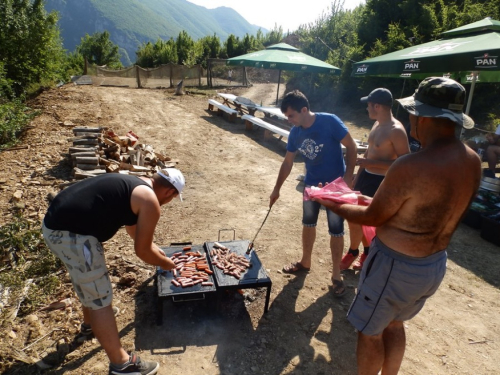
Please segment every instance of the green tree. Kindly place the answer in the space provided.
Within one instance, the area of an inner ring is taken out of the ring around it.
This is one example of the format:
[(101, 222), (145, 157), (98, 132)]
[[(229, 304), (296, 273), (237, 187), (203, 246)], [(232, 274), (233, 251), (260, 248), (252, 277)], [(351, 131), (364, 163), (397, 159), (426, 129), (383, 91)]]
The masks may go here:
[(119, 47), (110, 40), (110, 35), (108, 31), (101, 32), (97, 32), (90, 36), (87, 33), (81, 40), (80, 45), (76, 47), (76, 51), (84, 57), (89, 63), (101, 66), (105, 65), (111, 68), (117, 68), (122, 67), (120, 60)]
[(27, 91), (30, 85), (53, 82), (61, 77), (64, 54), (57, 24), (57, 14), (53, 12), (48, 14), (45, 10), (43, 0), (1, 0), (0, 5), (0, 61), (4, 67), (6, 79), (12, 84), (13, 94), (19, 95)]
[(233, 57), (238, 56), (238, 52), (239, 38), (232, 34), (230, 34), (224, 43), (224, 57), (229, 58)]
[(190, 62), (192, 62), (194, 45), (194, 41), (185, 30), (184, 30), (179, 33), (176, 43), (178, 59), (177, 63), (181, 65), (183, 64), (190, 65)]

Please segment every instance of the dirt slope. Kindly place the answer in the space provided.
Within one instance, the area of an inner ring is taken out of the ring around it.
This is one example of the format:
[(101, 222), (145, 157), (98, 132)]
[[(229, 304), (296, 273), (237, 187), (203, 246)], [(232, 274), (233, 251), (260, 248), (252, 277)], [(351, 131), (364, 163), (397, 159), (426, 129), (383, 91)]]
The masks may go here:
[[(163, 326), (155, 325), (157, 306), (153, 281), (154, 270), (135, 257), (131, 241), (123, 230), (105, 244), (110, 273), (115, 284), (115, 305), (122, 309), (117, 319), (125, 349), (138, 351), (141, 357), (161, 362), (160, 374), (356, 374), (355, 350), (356, 334), (344, 316), (354, 295), (358, 277), (353, 271), (344, 272), (350, 292), (340, 301), (331, 297), (330, 280), (331, 263), (325, 217), (321, 214), (311, 273), (300, 278), (281, 274), (282, 265), (299, 258), (301, 246), (301, 187), (294, 178), (302, 172), (303, 164), (298, 160), (256, 242), (257, 253), (273, 281), (270, 312), (263, 317), (265, 291), (246, 289), (244, 295), (229, 293), (222, 298), (217, 309), (210, 308), (210, 301), (183, 303), (164, 302)], [(162, 215), (154, 240), (161, 245), (190, 240), (195, 244), (216, 240), (220, 229), (235, 228), (235, 239), (252, 239), (267, 211), (269, 197), (285, 152), (285, 142), (277, 139), (263, 141), (261, 129), (246, 132), (242, 123), (232, 124), (207, 112), (207, 97), (196, 95), (175, 96), (169, 91), (68, 85), (44, 93), (33, 103), (43, 112), (34, 122), (23, 143), (30, 148), (0, 153), (0, 224), (8, 223), (14, 204), (11, 199), (16, 190), (22, 191), (21, 207), (27, 217), (42, 218), (47, 206), (46, 195), (69, 177), (70, 168), (65, 159), (71, 128), (62, 124), (69, 121), (78, 125), (111, 127), (120, 135), (132, 130), (158, 151), (177, 159), (187, 181), (183, 204), (177, 200), (162, 208)], [(401, 374), (500, 374), (498, 361), (500, 324), (499, 305), (499, 248), (481, 239), (478, 232), (461, 224), (449, 248), (448, 272), (440, 289), (416, 318), (407, 323), (407, 348)], [(0, 367), (6, 373), (27, 374), (38, 373), (35, 367), (13, 359), (13, 347), (21, 349), (48, 333), (45, 338), (15, 357), (22, 360), (41, 359), (54, 366), (50, 374), (102, 374), (107, 372), (107, 357), (96, 342), (88, 342), (65, 356), (64, 350), (56, 351), (56, 342), (69, 342), (77, 330), (81, 315), (76, 303), (64, 310), (37, 313), (33, 316), (20, 318), (1, 332), (3, 358)], [(359, 108), (354, 112), (339, 108), (335, 111), (345, 120), (355, 138), (362, 138), (368, 131), (370, 123)], [(270, 103), (275, 99), (276, 85), (256, 85), (248, 90), (233, 91), (257, 102)], [(67, 277), (63, 277), (64, 285), (53, 300), (74, 296)], [(222, 231), (221, 240), (231, 239), (232, 231)], [(129, 279), (122, 284), (125, 273)]]

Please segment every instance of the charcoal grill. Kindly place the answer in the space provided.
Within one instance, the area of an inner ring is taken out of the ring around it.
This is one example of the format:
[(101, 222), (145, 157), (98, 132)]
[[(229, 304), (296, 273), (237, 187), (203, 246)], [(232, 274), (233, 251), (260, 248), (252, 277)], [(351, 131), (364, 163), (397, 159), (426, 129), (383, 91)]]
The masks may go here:
[[(202, 300), (206, 299), (208, 294), (217, 292), (213, 276), (211, 274), (208, 280), (214, 284), (211, 286), (202, 286), (200, 283), (190, 287), (184, 288), (181, 286), (177, 287), (171, 282), (174, 276), (172, 271), (166, 271), (157, 266), (156, 275), (156, 283), (158, 295), (158, 324), (162, 325), (163, 307), (163, 303), (164, 299), (171, 298), (173, 302), (181, 302)], [(206, 253), (204, 245), (192, 245), (189, 243), (182, 243), (180, 244), (173, 244), (169, 247), (159, 247), (163, 250), (167, 257), (171, 257), (175, 252), (182, 252), (183, 247), (187, 245), (192, 246), (190, 251), (194, 252), (198, 251), (202, 254)], [(209, 260), (208, 261), (210, 267), (212, 267)]]
[(199, 251), (207, 255), (207, 262), (214, 273), (210, 277), (210, 281), (215, 284), (211, 286), (203, 286), (200, 284), (185, 288), (181, 286), (177, 287), (171, 283), (173, 276), (173, 272), (163, 270), (157, 266), (156, 281), (158, 296), (158, 305), (157, 324), (162, 325), (163, 309), (163, 303), (165, 299), (172, 299), (173, 302), (180, 302), (204, 300), (209, 296), (213, 294), (220, 296), (221, 293), (230, 290), (237, 290), (251, 288), (259, 288), (263, 287), (267, 288), (265, 301), (264, 312), (268, 311), (272, 283), (255, 251), (246, 254), (250, 241), (246, 240), (235, 240), (235, 235), (233, 230), (233, 241), (217, 241), (237, 254), (244, 256), (249, 260), (251, 267), (241, 274), (240, 279), (225, 274), (218, 268), (213, 265), (210, 251), (214, 246), (214, 242), (206, 242), (202, 245), (192, 245), (189, 243), (184, 243), (172, 244), (168, 247), (160, 247), (169, 258), (175, 253), (181, 251), (184, 246), (190, 245), (193, 252)]
[(219, 290), (234, 290), (250, 288), (256, 288), (267, 287), (264, 312), (268, 311), (269, 302), (272, 283), (255, 251), (253, 251), (249, 254), (246, 254), (250, 241), (246, 240), (232, 240), (234, 241), (220, 242), (219, 243), (228, 248), (233, 252), (239, 255), (245, 256), (249, 260), (251, 267), (244, 272), (239, 279), (232, 276), (224, 274), (222, 270), (214, 266), (210, 252), (214, 246), (214, 242), (205, 242), (205, 250), (208, 255), (209, 262), (214, 273), (218, 291)]

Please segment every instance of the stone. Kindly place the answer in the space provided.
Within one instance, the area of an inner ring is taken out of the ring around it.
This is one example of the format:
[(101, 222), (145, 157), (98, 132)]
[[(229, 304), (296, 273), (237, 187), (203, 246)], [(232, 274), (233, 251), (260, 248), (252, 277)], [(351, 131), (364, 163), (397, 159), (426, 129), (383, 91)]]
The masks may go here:
[(13, 200), (17, 202), (20, 201), (23, 196), (23, 192), (20, 190), (16, 190), (13, 195), (12, 198)]

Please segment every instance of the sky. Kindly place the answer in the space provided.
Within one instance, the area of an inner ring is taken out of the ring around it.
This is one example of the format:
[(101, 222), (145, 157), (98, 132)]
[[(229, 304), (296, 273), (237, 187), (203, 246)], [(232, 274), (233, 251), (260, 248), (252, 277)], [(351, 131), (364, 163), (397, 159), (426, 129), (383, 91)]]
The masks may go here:
[[(283, 27), (284, 32), (297, 30), (300, 25), (313, 22), (319, 18), (323, 11), (326, 11), (331, 4), (333, 0), (309, 0), (303, 2), (299, 0), (250, 0), (246, 1), (242, 0), (186, 0), (192, 3), (211, 9), (223, 6), (232, 8), (236, 11), (251, 24), (259, 26), (269, 30), (272, 30), (276, 24)], [(344, 9), (353, 9), (358, 5), (366, 2), (363, 0), (345, 0), (344, 5)]]

